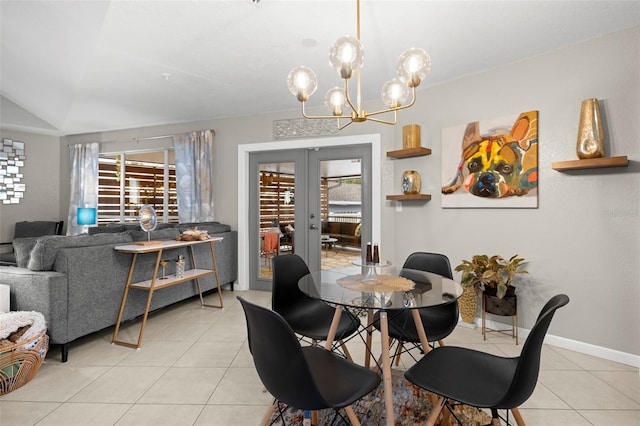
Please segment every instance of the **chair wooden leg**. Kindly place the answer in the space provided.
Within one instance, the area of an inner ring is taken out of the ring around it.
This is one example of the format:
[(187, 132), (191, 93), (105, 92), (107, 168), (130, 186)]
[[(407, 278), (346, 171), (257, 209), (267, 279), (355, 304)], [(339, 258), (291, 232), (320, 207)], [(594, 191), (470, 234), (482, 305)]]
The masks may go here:
[(394, 356), (395, 362), (395, 366), (397, 366), (399, 365), (401, 353), (402, 353), (403, 343), (402, 341), (398, 341), (398, 344), (395, 355)]
[(315, 411), (312, 411), (312, 417), (311, 419), (312, 425), (318, 425), (319, 423), (318, 419), (319, 419), (318, 415), (318, 411), (317, 410), (313, 410)]
[(354, 411), (351, 405), (344, 408), (346, 412), (350, 421), (353, 426), (361, 426), (361, 424)]
[(524, 420), (520, 412), (519, 413), (519, 408), (516, 407), (511, 409), (512, 412), (516, 421), (516, 424), (519, 426), (524, 426), (526, 425)]
[(433, 405), (433, 409), (427, 421), (426, 425), (429, 426), (435, 426), (438, 418), (447, 400), (443, 397), (439, 397), (437, 403)]
[(452, 426), (451, 412), (448, 410), (444, 410), (442, 414), (442, 419), (440, 425), (441, 426)]
[(353, 362), (353, 360), (349, 351), (346, 345), (343, 340), (340, 340), (340, 344), (345, 356), (348, 360)]
[(274, 400), (273, 404), (271, 405), (263, 417), (263, 418), (260, 424), (262, 426), (266, 426), (268, 423), (272, 415), (275, 408), (276, 408), (277, 400)]

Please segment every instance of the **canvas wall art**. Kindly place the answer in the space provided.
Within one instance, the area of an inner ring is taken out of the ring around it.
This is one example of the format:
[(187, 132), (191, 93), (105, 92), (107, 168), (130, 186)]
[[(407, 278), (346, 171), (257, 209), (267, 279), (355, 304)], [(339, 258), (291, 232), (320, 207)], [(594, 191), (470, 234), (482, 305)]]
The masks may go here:
[(482, 121), (476, 121), (443, 129), (442, 140), (442, 207), (447, 208), (536, 208), (538, 204), (537, 188), (538, 180), (538, 111), (529, 111), (511, 116)]

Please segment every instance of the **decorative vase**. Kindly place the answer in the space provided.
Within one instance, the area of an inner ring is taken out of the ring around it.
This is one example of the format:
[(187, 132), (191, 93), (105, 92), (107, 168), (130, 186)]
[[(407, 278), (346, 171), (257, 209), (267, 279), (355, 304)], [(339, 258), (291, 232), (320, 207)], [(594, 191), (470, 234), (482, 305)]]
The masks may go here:
[(476, 316), (477, 308), (477, 296), (475, 290), (471, 287), (466, 287), (463, 291), (462, 296), (458, 300), (459, 307), (461, 316), (463, 321), (470, 324), (474, 322)]
[(582, 101), (581, 112), (579, 124), (577, 143), (577, 155), (579, 159), (599, 158), (604, 156), (604, 140), (603, 131), (599, 108), (598, 99), (593, 98)]
[(407, 149), (418, 148), (420, 147), (420, 126), (416, 124), (412, 124), (403, 127), (403, 149)]
[(402, 190), (404, 194), (419, 194), (421, 187), (421, 180), (420, 176), (418, 172), (414, 170), (408, 170), (403, 173), (402, 178)]

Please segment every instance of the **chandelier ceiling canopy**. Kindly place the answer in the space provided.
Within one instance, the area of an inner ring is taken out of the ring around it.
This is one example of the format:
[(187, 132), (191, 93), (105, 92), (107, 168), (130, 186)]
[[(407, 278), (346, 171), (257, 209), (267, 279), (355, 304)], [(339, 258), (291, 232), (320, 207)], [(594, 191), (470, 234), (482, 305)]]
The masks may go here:
[[(372, 112), (367, 112), (362, 108), (361, 99), (361, 68), (364, 62), (364, 49), (360, 41), (360, 0), (357, 0), (357, 24), (356, 37), (350, 36), (345, 36), (338, 38), (331, 48), (329, 54), (329, 65), (335, 69), (344, 82), (343, 87), (334, 87), (325, 94), (325, 104), (332, 115), (322, 115), (316, 116), (308, 115), (305, 110), (305, 104), (317, 89), (317, 77), (313, 70), (304, 66), (299, 66), (291, 70), (287, 78), (288, 88), (301, 104), (302, 114), (306, 119), (318, 119), (337, 118), (337, 129), (342, 129), (354, 122), (363, 122), (368, 120), (393, 125), (397, 122), (397, 111), (411, 107), (416, 102), (416, 90), (431, 68), (431, 60), (427, 52), (420, 48), (409, 48), (399, 57), (396, 67), (397, 76), (384, 84), (381, 91), (382, 100), (389, 107), (384, 109)], [(355, 73), (356, 80), (355, 101), (349, 94), (349, 83)], [(387, 113), (392, 114), (394, 119), (384, 119), (373, 116)], [(341, 119), (348, 120), (345, 124), (341, 124)], [(406, 102), (411, 93), (410, 103)]]

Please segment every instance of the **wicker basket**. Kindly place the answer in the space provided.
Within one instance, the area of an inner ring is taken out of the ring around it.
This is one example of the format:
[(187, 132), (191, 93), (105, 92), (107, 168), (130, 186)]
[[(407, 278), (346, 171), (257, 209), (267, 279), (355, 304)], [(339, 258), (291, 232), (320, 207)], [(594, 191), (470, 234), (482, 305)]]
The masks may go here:
[(0, 396), (10, 392), (18, 388), (27, 383), (35, 377), (47, 353), (49, 344), (49, 340), (45, 329), (39, 334), (28, 340), (18, 342), (11, 346), (4, 348), (0, 354)]

